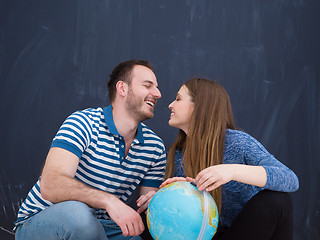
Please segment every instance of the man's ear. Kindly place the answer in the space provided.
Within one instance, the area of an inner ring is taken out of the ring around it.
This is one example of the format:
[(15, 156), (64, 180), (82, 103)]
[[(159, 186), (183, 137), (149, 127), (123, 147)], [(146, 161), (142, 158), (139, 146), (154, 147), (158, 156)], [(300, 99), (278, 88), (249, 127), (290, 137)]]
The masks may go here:
[(128, 89), (128, 84), (122, 81), (118, 81), (116, 85), (116, 89), (119, 95), (123, 97), (125, 97), (127, 95)]

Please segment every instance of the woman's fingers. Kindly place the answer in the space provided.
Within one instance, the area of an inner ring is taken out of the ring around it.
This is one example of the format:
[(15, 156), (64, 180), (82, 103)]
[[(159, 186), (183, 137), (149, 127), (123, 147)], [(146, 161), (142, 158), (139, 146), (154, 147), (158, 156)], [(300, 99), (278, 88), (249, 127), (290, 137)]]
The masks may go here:
[(186, 179), (187, 181), (192, 183), (196, 183), (196, 180), (195, 179), (190, 177), (186, 177)]
[(169, 178), (162, 183), (159, 187), (160, 188), (161, 188), (170, 183), (180, 181), (187, 181), (186, 178), (182, 177), (172, 177), (174, 178)]
[(221, 186), (222, 184), (220, 182), (216, 182), (214, 183), (208, 187), (206, 189), (207, 192), (209, 192)]
[(206, 189), (207, 191), (211, 191), (228, 182), (232, 180), (233, 180), (234, 170), (234, 166), (236, 165), (230, 164), (218, 164), (220, 165), (215, 165), (207, 168), (201, 171), (197, 176), (195, 180), (196, 180), (198, 189), (201, 190)]
[(204, 175), (204, 176), (200, 178), (197, 182), (197, 186), (200, 191), (201, 191), (207, 188), (211, 185), (215, 183), (216, 181), (215, 177), (208, 175)]

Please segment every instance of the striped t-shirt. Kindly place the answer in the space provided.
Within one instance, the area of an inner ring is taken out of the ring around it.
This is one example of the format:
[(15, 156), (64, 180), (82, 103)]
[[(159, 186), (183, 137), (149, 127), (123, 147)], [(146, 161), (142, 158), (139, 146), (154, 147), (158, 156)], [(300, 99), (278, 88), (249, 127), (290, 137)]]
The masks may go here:
[[(51, 147), (57, 147), (65, 149), (73, 153), (79, 157), (79, 164), (74, 178), (81, 181), (94, 188), (113, 194), (123, 201), (126, 201), (138, 185), (152, 187), (157, 187), (162, 183), (164, 176), (166, 160), (165, 148), (161, 139), (143, 123), (139, 123), (136, 137), (131, 145), (127, 155), (125, 158), (125, 143), (124, 139), (118, 132), (113, 121), (112, 106), (103, 108), (91, 109), (75, 112), (66, 119), (53, 140)], [(40, 191), (40, 177), (39, 179), (28, 194), (26, 199), (19, 210), (16, 226), (23, 223), (26, 219), (54, 204), (42, 198)], [(98, 218), (104, 218), (108, 219), (108, 215), (104, 209), (96, 209), (96, 214)]]

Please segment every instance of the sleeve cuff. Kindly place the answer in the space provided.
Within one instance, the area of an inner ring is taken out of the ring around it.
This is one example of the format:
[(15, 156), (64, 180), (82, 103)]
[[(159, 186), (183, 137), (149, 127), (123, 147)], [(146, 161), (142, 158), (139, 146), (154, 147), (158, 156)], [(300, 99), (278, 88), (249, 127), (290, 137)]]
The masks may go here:
[(52, 146), (50, 148), (54, 147), (58, 147), (64, 149), (73, 153), (74, 154), (80, 159), (82, 155), (82, 151), (81, 151), (77, 148), (68, 142), (67, 141), (59, 140), (55, 140), (51, 145)]
[(146, 179), (144, 180), (139, 184), (142, 186), (148, 187), (152, 187), (159, 188), (159, 187), (163, 181), (161, 180), (150, 180)]

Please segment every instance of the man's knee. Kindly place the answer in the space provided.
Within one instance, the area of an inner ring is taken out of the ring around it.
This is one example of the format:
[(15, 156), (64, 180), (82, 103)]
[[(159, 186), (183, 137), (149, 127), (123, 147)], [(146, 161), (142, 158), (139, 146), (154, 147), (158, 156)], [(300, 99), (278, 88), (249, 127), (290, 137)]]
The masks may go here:
[[(106, 239), (105, 234), (103, 228), (97, 219), (94, 215), (94, 210), (84, 203), (77, 201), (68, 201), (59, 203), (55, 206), (65, 210), (61, 214), (61, 219), (64, 230), (59, 232), (62, 232), (64, 236), (61, 236), (65, 239)], [(59, 206), (60, 203), (63, 206)]]
[(62, 202), (54, 205), (53, 207), (57, 209), (61, 212), (60, 214), (64, 215), (65, 218), (70, 218), (74, 220), (84, 220), (88, 217), (90, 218), (94, 213), (92, 208), (91, 208), (86, 204), (82, 202), (78, 201), (65, 201), (67, 202)]
[(75, 239), (79, 240), (98, 239), (106, 240), (106, 236), (103, 228), (97, 219), (94, 214), (94, 210), (82, 202), (74, 201), (68, 201), (59, 203), (53, 205), (32, 217), (17, 230), (16, 239)]

